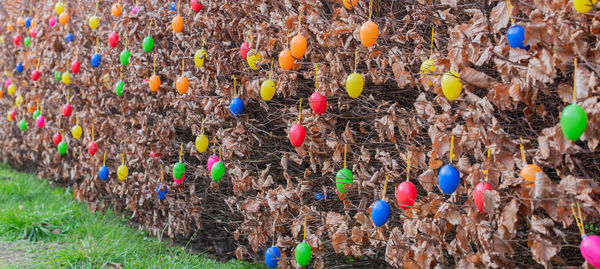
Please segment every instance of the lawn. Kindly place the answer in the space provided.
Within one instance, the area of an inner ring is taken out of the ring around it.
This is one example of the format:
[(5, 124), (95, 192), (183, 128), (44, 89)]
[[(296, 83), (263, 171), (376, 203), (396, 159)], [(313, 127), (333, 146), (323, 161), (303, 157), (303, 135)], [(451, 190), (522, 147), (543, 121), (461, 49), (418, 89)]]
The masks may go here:
[(149, 237), (146, 232), (134, 229), (127, 225), (125, 220), (110, 210), (105, 214), (92, 214), (84, 204), (74, 200), (70, 189), (54, 187), (47, 182), (29, 174), (17, 172), (5, 164), (0, 164), (0, 267), (17, 268), (250, 268), (263, 267), (234, 260), (224, 263), (216, 261), (205, 254), (195, 254), (188, 252), (184, 246), (172, 246), (153, 237)]

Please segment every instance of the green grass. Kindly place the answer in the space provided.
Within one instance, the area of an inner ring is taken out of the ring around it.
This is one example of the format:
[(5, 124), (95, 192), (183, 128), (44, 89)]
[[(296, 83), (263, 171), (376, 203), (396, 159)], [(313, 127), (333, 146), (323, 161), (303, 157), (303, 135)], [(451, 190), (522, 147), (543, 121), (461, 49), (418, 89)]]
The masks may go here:
[(146, 232), (130, 228), (123, 219), (109, 209), (106, 214), (92, 214), (84, 204), (74, 201), (70, 189), (52, 187), (46, 180), (40, 180), (29, 174), (17, 172), (4, 164), (0, 164), (0, 241), (14, 241), (20, 244), (26, 241), (28, 251), (33, 249), (33, 258), (25, 264), (0, 263), (12, 268), (216, 268), (262, 268), (262, 265), (254, 265), (232, 260), (226, 263), (217, 262), (206, 255), (189, 253), (183, 246), (171, 246), (153, 237), (148, 237)]

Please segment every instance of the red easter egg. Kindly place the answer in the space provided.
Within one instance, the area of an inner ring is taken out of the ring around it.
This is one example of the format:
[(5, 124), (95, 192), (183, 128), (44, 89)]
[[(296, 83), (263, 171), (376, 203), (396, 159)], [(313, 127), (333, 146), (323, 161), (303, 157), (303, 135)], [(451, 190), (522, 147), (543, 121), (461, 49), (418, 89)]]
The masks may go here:
[(17, 114), (16, 110), (12, 110), (11, 114), (10, 115), (12, 121), (14, 121), (16, 118)]
[(71, 69), (74, 74), (76, 74), (80, 72), (80, 62), (76, 60), (74, 60), (71, 64)]
[(117, 33), (115, 32), (114, 32), (110, 34), (108, 38), (108, 42), (111, 47), (116, 47), (118, 45), (119, 37)]
[(98, 151), (98, 147), (94, 141), (90, 141), (88, 144), (87, 148), (90, 155), (93, 156), (94, 156), (94, 154)]
[(247, 60), (247, 55), (250, 50), (249, 44), (247, 42), (243, 42), (240, 48), (240, 52), (241, 56), (244, 60)]
[(52, 138), (55, 145), (58, 146), (58, 145), (62, 140), (62, 135), (60, 133), (56, 133), (53, 137), (54, 138)]
[(32, 71), (31, 75), (31, 79), (34, 81), (37, 81), (40, 77), (40, 72), (37, 70), (33, 70), (35, 71)]
[(412, 182), (408, 181), (403, 182), (397, 186), (396, 191), (396, 198), (397, 202), (401, 208), (406, 209), (404, 210), (409, 209), (413, 206), (417, 196), (417, 191), (415, 186)]
[(72, 112), (72, 108), (70, 104), (65, 104), (63, 107), (63, 114), (65, 117), (69, 117), (70, 116)]
[(30, 36), (33, 38), (35, 38), (37, 36), (37, 32), (35, 27), (31, 27), (31, 28), (29, 32)]
[(300, 124), (294, 124), (290, 130), (289, 135), (289, 139), (291, 143), (294, 147), (301, 147), (305, 139), (305, 128)]
[(326, 110), (327, 106), (327, 98), (316, 91), (311, 95), (309, 100), (310, 102), (310, 106), (313, 111), (315, 114), (319, 115), (323, 114)]
[(486, 182), (480, 182), (476, 187), (474, 193), (474, 201), (476, 206), (480, 212), (484, 213), (485, 211), (483, 196), (483, 192), (494, 189), (491, 185)]
[(17, 34), (13, 36), (13, 42), (16, 46), (20, 46), (21, 39), (20, 35)]
[(200, 2), (197, 1), (199, 0), (191, 0), (190, 2), (192, 10), (195, 12), (198, 12), (202, 10), (203, 6)]

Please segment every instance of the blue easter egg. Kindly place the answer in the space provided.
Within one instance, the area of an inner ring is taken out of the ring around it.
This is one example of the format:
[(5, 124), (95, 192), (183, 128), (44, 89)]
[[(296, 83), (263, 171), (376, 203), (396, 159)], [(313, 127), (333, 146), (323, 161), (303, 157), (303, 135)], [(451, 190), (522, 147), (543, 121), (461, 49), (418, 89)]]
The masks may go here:
[(238, 97), (234, 98), (233, 98), (230, 105), (230, 110), (235, 117), (239, 117), (243, 112), (244, 108), (244, 104), (242, 99)]
[(106, 181), (108, 179), (109, 175), (109, 169), (105, 165), (101, 167), (98, 172), (98, 175), (101, 180)]
[(23, 72), (23, 65), (22, 63), (18, 63), (16, 66), (16, 72), (20, 74), (21, 73)]
[(379, 201), (374, 202), (371, 208), (371, 218), (374, 224), (379, 227), (385, 224), (389, 218), (390, 212), (390, 206), (386, 201), (382, 200), (377, 200)]
[(31, 17), (27, 16), (24, 22), (24, 23), (26, 27), (30, 27), (31, 25)]
[(278, 266), (278, 262), (280, 258), (280, 251), (277, 247), (273, 246), (269, 248), (268, 248), (266, 252), (265, 253), (265, 261), (266, 265), (270, 268), (275, 268)]
[(101, 57), (98, 53), (94, 54), (91, 58), (91, 63), (92, 67), (96, 68), (97, 67), (101, 64)]
[(68, 33), (65, 37), (65, 39), (66, 43), (73, 42), (74, 40), (74, 35), (72, 33)]
[(177, 12), (177, 4), (176, 2), (172, 2), (170, 6), (170, 10), (174, 12)]
[(316, 200), (323, 200), (327, 198), (327, 200), (330, 196), (329, 194), (325, 195), (322, 193), (315, 193), (314, 196)]
[(158, 197), (161, 201), (165, 199), (168, 192), (168, 187), (162, 184), (158, 186), (155, 191), (156, 191)]
[(525, 39), (525, 30), (522, 26), (518, 25), (514, 25), (507, 30), (507, 40), (509, 44), (512, 48), (519, 48), (528, 50), (530, 46), (525, 47), (523, 43)]
[(444, 194), (452, 194), (457, 188), (459, 184), (460, 180), (460, 175), (458, 170), (449, 164), (442, 167), (439, 171), (438, 178), (440, 188)]

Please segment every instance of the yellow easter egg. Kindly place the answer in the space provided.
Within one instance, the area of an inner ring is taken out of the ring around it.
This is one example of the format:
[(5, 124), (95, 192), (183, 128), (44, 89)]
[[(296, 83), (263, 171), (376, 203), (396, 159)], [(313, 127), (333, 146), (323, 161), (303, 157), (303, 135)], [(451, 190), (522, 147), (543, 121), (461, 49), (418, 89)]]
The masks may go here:
[(82, 132), (82, 127), (79, 125), (74, 125), (71, 130), (72, 134), (73, 137), (78, 140), (82, 135), (83, 131)]
[(208, 147), (209, 143), (209, 140), (207, 136), (203, 134), (196, 136), (195, 144), (198, 151), (198, 152), (202, 153), (206, 151)]
[(89, 27), (93, 30), (98, 28), (97, 27), (99, 26), (99, 18), (96, 16), (94, 15), (90, 17), (88, 23), (89, 23)]
[(64, 72), (62, 75), (61, 80), (65, 85), (69, 85), (71, 81), (71, 74), (68, 72)]
[(15, 94), (17, 89), (15, 85), (13, 84), (11, 84), (8, 88), (8, 92), (10, 96), (11, 94), (11, 96)]
[(118, 168), (117, 172), (118, 178), (122, 181), (126, 180), (128, 176), (128, 167), (124, 165), (120, 165)]
[(591, 0), (593, 1), (587, 0), (573, 0), (573, 5), (576, 11), (580, 13), (586, 13), (592, 10), (594, 4), (595, 5), (597, 2), (597, 0)]
[(11, 113), (11, 111), (8, 111), (7, 114), (7, 118), (9, 122), (12, 122)]
[[(260, 53), (255, 50), (251, 50), (247, 55), (247, 62), (249, 65), (251, 69), (256, 70), (258, 69), (257, 63), (262, 60), (262, 57)], [(255, 54), (251, 54), (254, 52), (256, 52)]]
[(262, 83), (260, 93), (262, 98), (266, 101), (270, 101), (273, 98), (276, 91), (276, 83), (271, 80), (266, 80)]
[(441, 81), (442, 91), (444, 95), (447, 99), (451, 101), (454, 100), (459, 97), (462, 91), (462, 83), (457, 72), (453, 71), (449, 72), (446, 72), (443, 76)]
[[(432, 59), (428, 59), (424, 61), (423, 62), (420, 67), (420, 71), (422, 74), (426, 74), (435, 72), (435, 68), (434, 63)], [(433, 85), (432, 81), (430, 80), (430, 76), (425, 76), (427, 79), (430, 86)]]
[(207, 56), (207, 53), (205, 49), (203, 48), (201, 49), (196, 51), (195, 55), (194, 56), (194, 62), (196, 66), (196, 67), (201, 68), (204, 66), (204, 61)]
[(15, 104), (18, 108), (24, 101), (24, 100), (22, 96), (18, 96), (18, 98), (17, 96), (15, 100)]
[(55, 4), (55, 10), (58, 15), (60, 15), (64, 10), (64, 6), (62, 2), (59, 2)]
[(3, 35), (1, 36), (0, 37), (0, 42), (3, 43), (4, 43), (5, 39), (5, 36)]
[(346, 84), (346, 89), (348, 93), (351, 98), (356, 98), (361, 95), (364, 85), (364, 80), (360, 74), (356, 73), (352, 73), (347, 77)]

